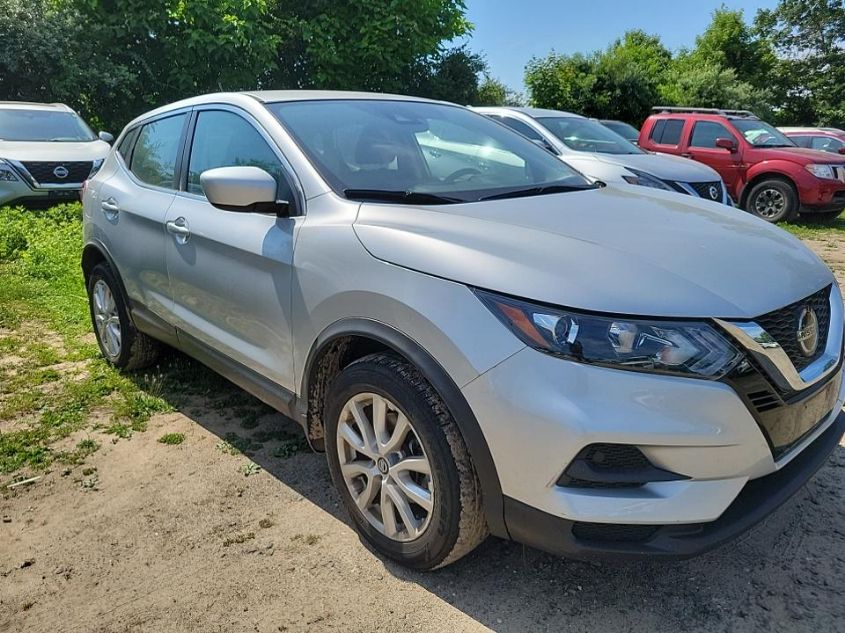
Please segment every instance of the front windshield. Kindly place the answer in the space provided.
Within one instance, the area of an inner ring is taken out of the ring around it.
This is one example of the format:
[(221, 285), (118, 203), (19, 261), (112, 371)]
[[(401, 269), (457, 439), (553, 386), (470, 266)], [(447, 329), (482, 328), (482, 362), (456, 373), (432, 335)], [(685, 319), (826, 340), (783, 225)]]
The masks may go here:
[(732, 119), (731, 122), (738, 131), (740, 131), (748, 142), (757, 147), (794, 147), (795, 143), (774, 127), (762, 121), (753, 119)]
[(462, 107), (423, 102), (372, 99), (344, 100), (273, 102), (267, 106), (288, 130), (324, 178), (336, 191), (354, 199), (373, 199), (365, 192), (393, 193), (399, 203), (401, 193), (409, 203), (427, 198), (441, 203), (468, 202), (533, 189), (528, 195), (550, 192), (554, 188), (588, 188), (592, 186), (584, 177), (540, 147), (502, 125)]
[(623, 137), (596, 121), (584, 118), (568, 117), (540, 117), (536, 119), (568, 147), (576, 151), (593, 152), (611, 154), (640, 154), (645, 153)]
[(0, 109), (0, 140), (11, 141), (54, 142), (93, 141), (95, 137), (93, 133), (78, 115), (71, 112), (12, 108), (14, 109)]

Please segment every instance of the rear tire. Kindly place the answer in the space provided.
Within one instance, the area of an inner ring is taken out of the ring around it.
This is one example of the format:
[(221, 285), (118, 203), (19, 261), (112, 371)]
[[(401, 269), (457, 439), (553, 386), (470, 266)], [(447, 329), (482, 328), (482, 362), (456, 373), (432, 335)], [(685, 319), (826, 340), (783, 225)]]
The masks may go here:
[(745, 207), (747, 211), (768, 222), (773, 223), (784, 221), (793, 221), (797, 216), (799, 208), (799, 201), (797, 193), (794, 187), (790, 182), (779, 179), (768, 179), (760, 182), (753, 186), (747, 197)]
[(115, 275), (107, 264), (101, 262), (92, 269), (88, 279), (89, 308), (96, 338), (101, 352), (107, 361), (118, 368), (129, 370), (145, 367), (153, 363), (160, 355), (161, 343), (138, 331), (130, 319), (121, 287)]
[[(464, 441), (454, 420), (440, 397), (412, 364), (392, 354), (373, 354), (350, 364), (336, 376), (329, 387), (326, 403), (326, 451), (331, 475), (358, 534), (377, 552), (410, 568), (428, 570), (448, 565), (473, 550), (488, 534), (482, 509), (480, 486)], [(414, 468), (405, 468), (413, 460)]]

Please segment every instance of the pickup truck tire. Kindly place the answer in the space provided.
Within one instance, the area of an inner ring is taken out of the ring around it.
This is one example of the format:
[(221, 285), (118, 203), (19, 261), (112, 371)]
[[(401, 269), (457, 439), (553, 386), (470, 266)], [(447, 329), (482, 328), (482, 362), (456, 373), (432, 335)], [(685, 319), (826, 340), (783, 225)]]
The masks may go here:
[(785, 180), (773, 178), (761, 181), (754, 185), (748, 195), (745, 207), (747, 211), (766, 221), (773, 223), (784, 221), (792, 221), (797, 217), (799, 208), (799, 201), (797, 193), (793, 185)]
[(447, 565), (472, 551), (488, 534), (482, 507), (480, 486), (462, 436), (444, 401), (412, 364), (394, 354), (376, 353), (352, 362), (336, 376), (329, 386), (326, 403), (326, 452), (331, 476), (357, 532), (377, 552), (411, 568), (429, 570)]
[(126, 303), (120, 285), (110, 267), (103, 262), (94, 266), (89, 275), (87, 288), (89, 300), (89, 308), (97, 342), (101, 352), (107, 361), (119, 369), (131, 370), (145, 367), (153, 363), (159, 357), (162, 347), (161, 343), (137, 330), (129, 316)]

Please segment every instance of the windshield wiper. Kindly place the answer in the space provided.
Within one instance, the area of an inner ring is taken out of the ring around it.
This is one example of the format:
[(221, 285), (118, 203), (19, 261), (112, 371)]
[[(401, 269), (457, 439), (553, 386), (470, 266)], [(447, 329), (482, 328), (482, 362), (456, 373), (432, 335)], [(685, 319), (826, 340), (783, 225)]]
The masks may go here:
[(362, 200), (386, 201), (413, 204), (450, 204), (466, 202), (466, 200), (432, 193), (395, 190), (365, 189), (346, 189), (342, 192), (347, 199)]
[(563, 185), (563, 184), (539, 186), (509, 191), (480, 198), (482, 201), (533, 196), (587, 190), (600, 188), (602, 186), (597, 183), (590, 185)]

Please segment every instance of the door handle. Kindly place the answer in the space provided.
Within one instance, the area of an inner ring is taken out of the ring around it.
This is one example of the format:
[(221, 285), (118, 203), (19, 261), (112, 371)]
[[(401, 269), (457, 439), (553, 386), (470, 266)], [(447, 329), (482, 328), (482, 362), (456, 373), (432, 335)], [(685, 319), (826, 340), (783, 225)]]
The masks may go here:
[(180, 243), (185, 243), (189, 238), (191, 234), (190, 230), (184, 217), (180, 217), (175, 220), (165, 222), (166, 229), (169, 233), (175, 236)]
[(120, 209), (118, 203), (112, 196), (101, 202), (101, 208), (105, 215), (110, 219), (116, 218), (119, 213)]
[(693, 158), (693, 154), (689, 153), (681, 153), (680, 156), (686, 158)]

